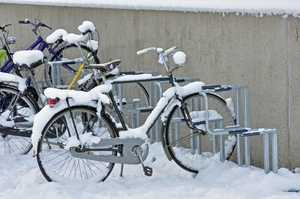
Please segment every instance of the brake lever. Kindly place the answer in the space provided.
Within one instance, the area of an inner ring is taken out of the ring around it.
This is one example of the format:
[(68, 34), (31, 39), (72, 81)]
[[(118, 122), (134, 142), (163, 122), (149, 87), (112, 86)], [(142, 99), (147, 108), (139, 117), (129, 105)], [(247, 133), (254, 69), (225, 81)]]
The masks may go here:
[(43, 27), (45, 27), (51, 30), (53, 29), (47, 25), (43, 23), (39, 24)]

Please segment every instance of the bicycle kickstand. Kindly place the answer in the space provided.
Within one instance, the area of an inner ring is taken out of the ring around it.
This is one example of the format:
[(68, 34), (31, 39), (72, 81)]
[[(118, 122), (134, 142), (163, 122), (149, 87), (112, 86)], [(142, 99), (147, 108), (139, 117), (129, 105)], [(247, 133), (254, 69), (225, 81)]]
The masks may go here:
[(137, 146), (135, 147), (134, 147), (133, 151), (138, 157), (140, 161), (143, 168), (144, 174), (147, 176), (152, 176), (153, 170), (151, 167), (145, 166), (143, 161), (141, 153), (142, 153), (142, 149), (138, 146)]

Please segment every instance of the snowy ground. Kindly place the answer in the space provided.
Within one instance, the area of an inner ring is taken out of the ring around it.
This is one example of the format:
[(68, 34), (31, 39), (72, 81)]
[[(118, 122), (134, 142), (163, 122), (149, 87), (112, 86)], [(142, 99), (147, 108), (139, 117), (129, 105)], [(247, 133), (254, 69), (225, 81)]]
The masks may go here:
[[(146, 177), (142, 171), (141, 165), (126, 165), (124, 171), (124, 176), (120, 178), (120, 167), (118, 164), (112, 173), (105, 182), (96, 184), (91, 183), (83, 185), (76, 184), (68, 185), (64, 185), (53, 182), (47, 182), (41, 173), (37, 165), (36, 159), (31, 156), (32, 153), (22, 156), (1, 156), (0, 167), (0, 199), (25, 199), (30, 198), (57, 199), (118, 198), (147, 198), (151, 199), (156, 198), (220, 198), (225, 199), (229, 198), (258, 199), (256, 198), (277, 199), (300, 198), (300, 168), (296, 174), (284, 168), (279, 169), (278, 174), (271, 173), (265, 174), (263, 169), (252, 167), (251, 168), (239, 167), (234, 163), (228, 161), (221, 163), (218, 156), (214, 157), (207, 168), (200, 170), (198, 174), (194, 175), (185, 171), (180, 168), (173, 162), (169, 162), (164, 155), (160, 143), (155, 143), (150, 148), (150, 153), (146, 161), (147, 165), (153, 168), (154, 173), (152, 177)], [(257, 0), (253, 1), (239, 0), (221, 1), (217, 0), (209, 1), (191, 1), (174, 1), (170, 2), (157, 0), (148, 4), (140, 3), (142, 1), (91, 0), (89, 6), (84, 1), (74, 0), (0, 0), (0, 2), (51, 5), (87, 6), (100, 7), (142, 9), (159, 9), (191, 11), (229, 12), (279, 14), (293, 14), (297, 17), (300, 12), (299, 5), (299, 1), (293, 0), (282, 1), (278, 0), (273, 0), (271, 4), (268, 0), (261, 1)]]
[(31, 156), (32, 153), (22, 156), (2, 156), (0, 164), (0, 198), (3, 199), (28, 199), (36, 198), (51, 199), (69, 199), (106, 198), (158, 198), (220, 198), (224, 199), (231, 198), (245, 198), (254, 199), (259, 198), (276, 199), (280, 198), (289, 199), (300, 198), (300, 192), (295, 192), (300, 189), (300, 173), (295, 174), (284, 168), (279, 169), (278, 174), (271, 173), (265, 174), (263, 169), (253, 168), (238, 167), (235, 163), (228, 161), (221, 163), (218, 157), (215, 157), (208, 167), (202, 170), (196, 175), (191, 174), (181, 169), (173, 162), (169, 162), (164, 155), (160, 143), (155, 143), (150, 148), (150, 153), (146, 161), (147, 165), (152, 167), (154, 171), (152, 177), (146, 177), (142, 171), (141, 165), (126, 165), (124, 171), (124, 177), (119, 177), (120, 166), (116, 165), (112, 173), (104, 183), (79, 185), (80, 184), (64, 185), (53, 182), (46, 182), (37, 165), (36, 159)]

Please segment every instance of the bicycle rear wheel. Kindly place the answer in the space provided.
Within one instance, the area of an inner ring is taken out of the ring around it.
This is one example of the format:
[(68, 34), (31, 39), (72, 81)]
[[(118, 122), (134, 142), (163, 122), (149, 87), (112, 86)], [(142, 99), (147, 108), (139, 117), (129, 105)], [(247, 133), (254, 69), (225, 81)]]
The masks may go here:
[[(120, 109), (126, 124), (131, 128), (135, 128), (143, 125), (152, 109), (150, 105), (149, 93), (143, 84), (139, 82), (130, 83), (114, 84), (113, 91), (114, 97)], [(85, 84), (82, 88), (86, 91), (90, 90), (98, 84), (94, 81), (87, 87)], [(111, 115), (116, 119), (118, 119), (114, 110), (108, 108), (107, 111)]]
[[(60, 58), (55, 57), (53, 54), (50, 54), (46, 61), (46, 64), (44, 72), (44, 76), (47, 84), (47, 86), (51, 87), (62, 88), (68, 88), (68, 87), (72, 81), (76, 74), (81, 64), (80, 63), (76, 64), (72, 64), (67, 66), (60, 66), (57, 68), (52, 68), (52, 66), (47, 64), (48, 62), (60, 60), (64, 58), (69, 59), (81, 58), (88, 55), (90, 53), (93, 58), (91, 62), (92, 63), (100, 63), (100, 61), (98, 57), (97, 56), (97, 52), (92, 51), (86, 44), (80, 42), (80, 46), (82, 50), (82, 52), (80, 52), (80, 50), (78, 46), (74, 44), (68, 44), (67, 46), (65, 42), (58, 46), (54, 49), (59, 56)], [(83, 71), (80, 77), (81, 78), (83, 78), (86, 74), (83, 69)], [(76, 90), (80, 90), (75, 84), (74, 89)]]
[[(6, 85), (0, 85), (0, 124), (1, 122), (0, 131), (0, 155), (15, 154), (21, 155), (26, 154), (30, 151), (32, 147), (31, 140), (31, 128), (33, 124), (33, 117), (39, 110), (37, 103), (25, 92), (21, 94), (20, 91), (13, 87)], [(11, 134), (14, 133), (15, 135)]]
[[(114, 166), (114, 163), (98, 161), (80, 158), (72, 156), (68, 147), (72, 142), (77, 141), (76, 134), (76, 129), (80, 138), (89, 134), (91, 134), (90, 139), (107, 139), (116, 137), (116, 130), (111, 120), (107, 115), (102, 115), (100, 119), (96, 113), (96, 109), (91, 107), (81, 106), (71, 106), (70, 109), (66, 108), (55, 114), (43, 129), (41, 140), (38, 144), (37, 149), (37, 160), (40, 169), (45, 178), (49, 181), (54, 181), (62, 183), (68, 183), (92, 181), (100, 182), (105, 180), (111, 172)], [(89, 154), (94, 153), (99, 156), (117, 155), (116, 149), (112, 146), (107, 146), (98, 151), (90, 151), (82, 152), (82, 154), (87, 153)], [(81, 149), (89, 148), (93, 148), (88, 142), (84, 143), (81, 139)]]
[[(193, 131), (188, 127), (182, 114), (181, 107), (175, 106), (170, 113), (166, 125), (166, 142), (169, 152), (176, 163), (185, 170), (196, 173), (202, 168), (203, 168), (210, 158), (220, 150), (218, 146), (220, 141), (218, 137), (210, 135), (206, 130), (205, 125), (197, 125), (197, 129), (203, 130), (203, 133)], [(207, 94), (209, 107), (209, 112), (208, 119), (213, 122), (209, 122), (210, 128), (221, 128), (227, 126), (231, 126), (235, 124), (235, 120), (231, 112), (226, 105), (226, 102), (219, 96), (212, 94)], [(192, 119), (199, 119), (203, 122), (205, 106), (203, 96), (199, 94), (193, 94), (183, 98), (186, 103), (188, 111)], [(229, 159), (235, 147), (236, 141), (236, 136), (224, 136), (225, 148), (225, 158)]]
[[(128, 83), (118, 84), (114, 85), (114, 95), (118, 105), (120, 109), (126, 124), (131, 128), (135, 128), (140, 126), (143, 125), (152, 109), (150, 106), (149, 95), (145, 87), (142, 83), (138, 82), (134, 82), (136, 83)], [(113, 115), (115, 114), (111, 113), (109, 113)]]

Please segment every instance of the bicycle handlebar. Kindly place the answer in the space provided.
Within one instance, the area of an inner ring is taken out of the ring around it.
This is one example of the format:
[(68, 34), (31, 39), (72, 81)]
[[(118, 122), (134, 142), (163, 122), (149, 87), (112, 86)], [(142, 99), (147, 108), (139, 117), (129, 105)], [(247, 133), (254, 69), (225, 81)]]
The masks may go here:
[(170, 56), (174, 55), (178, 48), (177, 46), (174, 46), (168, 49), (164, 52), (163, 53), (163, 49), (159, 47), (151, 47), (141, 50), (137, 52), (137, 55), (140, 55), (145, 53), (149, 51), (156, 51), (156, 52), (159, 57), (158, 62), (163, 65), (168, 73), (172, 73), (172, 70), (170, 70), (167, 64), (168, 58)]
[(176, 50), (179, 48), (176, 46), (174, 46), (170, 48), (165, 51), (165, 55), (170, 54), (171, 54)]
[[(145, 53), (149, 51), (157, 51), (158, 54), (161, 54), (163, 52), (162, 48), (152, 47), (150, 47), (139, 51), (137, 51), (137, 55), (140, 55)], [(164, 55), (172, 54), (174, 51), (178, 49), (178, 47), (176, 46), (174, 46), (170, 48), (166, 50), (165, 49)]]
[(149, 51), (153, 51), (157, 49), (156, 47), (151, 47), (144, 49), (137, 52), (137, 55), (140, 55), (145, 53)]
[(28, 22), (28, 20), (26, 19), (24, 20), (19, 20), (19, 24), (27, 24)]
[(45, 27), (52, 30), (52, 28), (47, 25), (43, 23), (38, 20), (40, 22), (36, 24), (37, 23), (32, 22), (27, 19), (23, 20), (19, 20), (19, 24), (30, 24), (35, 27), (31, 30), (36, 34), (37, 34), (36, 32), (37, 28), (41, 26), (41, 27)]
[(0, 30), (5, 30), (5, 27), (10, 26), (12, 25), (10, 24), (7, 24), (0, 26)]
[(82, 32), (82, 35), (85, 35), (89, 33), (94, 33), (90, 30), (86, 30), (88, 31)]

